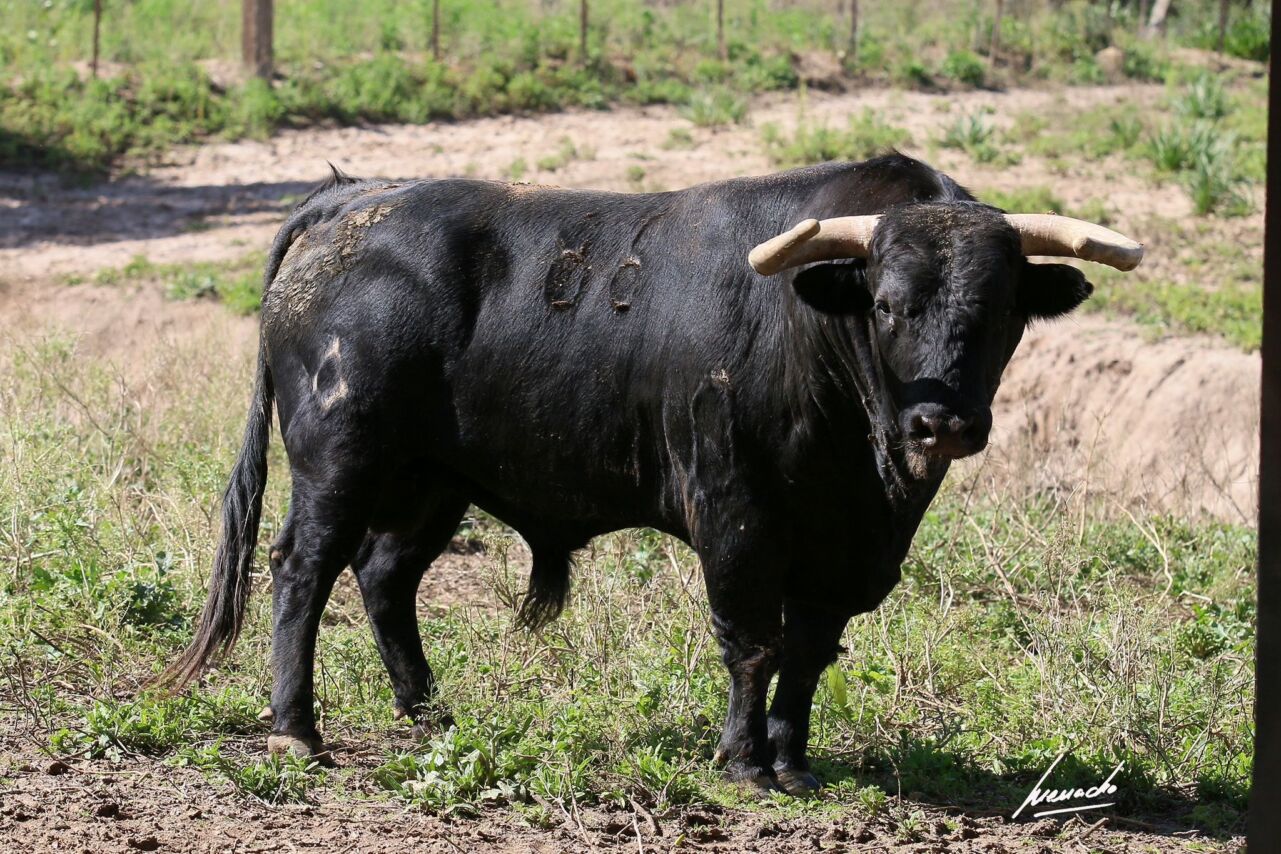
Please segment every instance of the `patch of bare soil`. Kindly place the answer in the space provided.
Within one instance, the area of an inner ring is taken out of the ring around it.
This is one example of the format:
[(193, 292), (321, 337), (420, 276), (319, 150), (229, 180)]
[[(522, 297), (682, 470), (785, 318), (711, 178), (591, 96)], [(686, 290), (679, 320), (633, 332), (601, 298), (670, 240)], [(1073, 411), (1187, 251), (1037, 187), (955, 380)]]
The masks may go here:
[(273, 807), (236, 791), (227, 783), (205, 778), (200, 772), (139, 757), (117, 761), (52, 760), (9, 738), (0, 742), (0, 836), (11, 851), (65, 851), (101, 854), (153, 851), (194, 853), (287, 851), (380, 852), (407, 850), (430, 852), (482, 851), (497, 854), (549, 854), (553, 852), (702, 850), (716, 852), (776, 852), (783, 854), (820, 851), (979, 852), (986, 854), (1057, 851), (1168, 852), (1240, 849), (1239, 840), (1215, 841), (1133, 821), (1122, 831), (1112, 826), (1117, 819), (1011, 822), (1003, 816), (974, 813), (904, 800), (871, 819), (788, 818), (776, 811), (749, 812), (704, 806), (653, 811), (638, 803), (624, 809), (548, 804), (538, 826), (510, 809), (490, 809), (471, 819), (434, 816), (383, 797), (369, 778), (384, 750), (404, 738), (393, 734), (389, 744), (346, 744), (339, 752), (347, 793), (337, 800), (326, 785), (314, 791), (313, 803)]
[[(199, 337), (218, 341), (230, 355), (250, 353), (256, 344), (256, 320), (234, 316), (210, 300), (178, 302), (167, 299), (158, 287), (148, 284), (97, 285), (93, 284), (67, 285), (54, 281), (0, 281), (0, 328), (11, 345), (22, 346), (48, 334), (62, 335), (75, 340), (79, 352), (117, 367), (122, 376), (133, 380), (151, 364), (157, 347), (167, 347), (181, 340)], [(0, 363), (12, 354), (0, 352)]]

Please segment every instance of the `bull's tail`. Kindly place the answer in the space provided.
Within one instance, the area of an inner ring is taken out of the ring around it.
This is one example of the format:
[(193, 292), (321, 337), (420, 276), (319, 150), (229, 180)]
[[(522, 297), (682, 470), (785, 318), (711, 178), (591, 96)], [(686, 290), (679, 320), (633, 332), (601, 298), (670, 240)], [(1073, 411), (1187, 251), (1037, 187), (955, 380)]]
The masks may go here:
[(263, 497), (267, 479), (267, 459), (274, 392), (264, 348), (260, 345), (254, 390), (242, 445), (223, 498), (221, 542), (216, 552), (207, 599), (193, 640), (185, 652), (156, 678), (155, 683), (177, 691), (202, 673), (211, 662), (232, 649), (241, 630), (251, 587), (251, 566), (257, 540)]

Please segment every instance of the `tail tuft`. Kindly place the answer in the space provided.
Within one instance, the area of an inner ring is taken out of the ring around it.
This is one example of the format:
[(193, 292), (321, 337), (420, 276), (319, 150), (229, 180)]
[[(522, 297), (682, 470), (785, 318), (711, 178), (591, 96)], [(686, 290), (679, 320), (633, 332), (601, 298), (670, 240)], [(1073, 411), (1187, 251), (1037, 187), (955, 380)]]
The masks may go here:
[(267, 476), (267, 452), (270, 436), (273, 390), (264, 350), (260, 349), (253, 402), (245, 430), (244, 440), (223, 498), (222, 513), (222, 538), (215, 556), (209, 591), (194, 639), (186, 651), (153, 680), (154, 685), (177, 691), (196, 678), (215, 660), (232, 649), (241, 631), (250, 592), (252, 560), (255, 549)]

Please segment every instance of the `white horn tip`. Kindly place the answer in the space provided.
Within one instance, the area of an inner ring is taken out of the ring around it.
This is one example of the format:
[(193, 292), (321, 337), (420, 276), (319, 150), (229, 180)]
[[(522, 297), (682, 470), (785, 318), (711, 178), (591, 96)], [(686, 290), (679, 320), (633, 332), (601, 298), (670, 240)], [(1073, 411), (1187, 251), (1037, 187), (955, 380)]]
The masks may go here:
[(1145, 250), (1142, 244), (1133, 241), (1106, 243), (1086, 237), (1078, 248), (1078, 255), (1096, 262), (1106, 264), (1124, 272), (1136, 269), (1144, 258)]

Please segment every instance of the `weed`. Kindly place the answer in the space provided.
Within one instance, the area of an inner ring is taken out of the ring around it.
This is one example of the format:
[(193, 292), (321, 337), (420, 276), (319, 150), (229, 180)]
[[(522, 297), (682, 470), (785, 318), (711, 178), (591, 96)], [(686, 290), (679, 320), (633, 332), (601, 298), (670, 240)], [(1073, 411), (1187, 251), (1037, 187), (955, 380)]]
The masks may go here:
[(688, 129), (682, 128), (674, 128), (669, 131), (668, 136), (662, 146), (666, 150), (689, 150), (697, 147), (697, 143), (693, 136)]
[(556, 153), (540, 158), (536, 163), (537, 168), (542, 171), (555, 172), (572, 162), (576, 160), (591, 160), (595, 158), (595, 149), (590, 147), (579, 147), (568, 137), (561, 137)]
[(1001, 158), (1002, 153), (995, 143), (992, 129), (980, 112), (958, 116), (952, 124), (947, 127), (938, 142), (942, 147), (963, 150), (978, 163), (991, 163)]
[(1228, 98), (1222, 82), (1217, 76), (1203, 72), (1187, 84), (1181, 96), (1175, 102), (1176, 111), (1188, 119), (1214, 121), (1220, 119), (1227, 115), (1229, 110)]
[(312, 788), (327, 781), (327, 772), (316, 761), (292, 755), (269, 755), (261, 759), (240, 763), (225, 756), (220, 741), (207, 746), (182, 750), (173, 760), (176, 765), (194, 767), (227, 780), (241, 792), (269, 804), (290, 803), (305, 803)]
[(1249, 199), (1242, 191), (1244, 181), (1236, 175), (1234, 164), (1229, 156), (1216, 150), (1197, 153), (1183, 176), (1183, 183), (1193, 203), (1194, 212), (1200, 215), (1219, 213), (1229, 216), (1243, 216), (1253, 209)]
[(907, 58), (894, 65), (891, 76), (893, 81), (900, 85), (926, 87), (933, 85), (933, 79), (927, 66), (916, 58)]
[(514, 182), (518, 182), (524, 179), (528, 171), (528, 166), (526, 160), (522, 157), (518, 157), (509, 164), (505, 171), (507, 178)]
[(1215, 288), (1207, 288), (1199, 281), (1184, 284), (1165, 281), (1145, 282), (1141, 288), (1113, 284), (1111, 274), (1101, 273), (1093, 277), (1099, 286), (1092, 298), (1083, 305), (1087, 311), (1105, 311), (1124, 314), (1163, 333), (1199, 333), (1220, 335), (1245, 350), (1257, 350), (1261, 342), (1261, 290), (1258, 283), (1224, 282)]
[(522, 738), (527, 724), (498, 728), (483, 724), (465, 729), (454, 727), (432, 740), (424, 752), (395, 755), (374, 771), (373, 778), (377, 784), (411, 802), (442, 812), (472, 812), (483, 802), (512, 802), (524, 799), (524, 780), (539, 759), (515, 750)]

